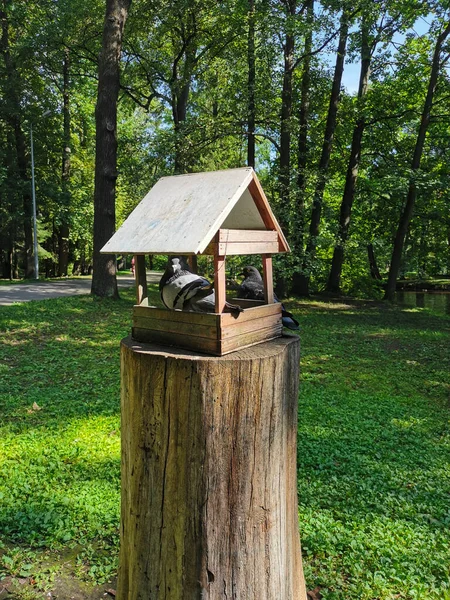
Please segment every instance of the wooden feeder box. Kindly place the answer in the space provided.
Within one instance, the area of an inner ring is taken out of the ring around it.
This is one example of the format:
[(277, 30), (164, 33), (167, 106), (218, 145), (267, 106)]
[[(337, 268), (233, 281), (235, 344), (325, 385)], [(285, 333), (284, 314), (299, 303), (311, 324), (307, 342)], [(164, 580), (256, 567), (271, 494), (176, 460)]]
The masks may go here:
[[(132, 337), (139, 342), (155, 342), (219, 356), (282, 336), (281, 303), (274, 303), (272, 268), (272, 254), (291, 251), (252, 167), (228, 170), (164, 177), (157, 182), (100, 252), (107, 254), (133, 254), (135, 258), (135, 271), (137, 302), (133, 309)], [(198, 255), (214, 255), (215, 314), (163, 309), (148, 305), (145, 260), (145, 254), (187, 255), (194, 272)], [(226, 297), (225, 261), (227, 256), (262, 254), (265, 302)], [(224, 311), (226, 299), (244, 309), (237, 317)]]

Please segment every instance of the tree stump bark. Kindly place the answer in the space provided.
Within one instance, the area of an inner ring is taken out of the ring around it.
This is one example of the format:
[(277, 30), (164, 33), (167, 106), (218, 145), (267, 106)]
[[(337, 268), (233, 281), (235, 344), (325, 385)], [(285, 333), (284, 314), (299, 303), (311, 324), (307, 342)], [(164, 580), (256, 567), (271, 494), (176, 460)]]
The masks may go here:
[(122, 341), (121, 354), (122, 398), (122, 493), (120, 562), (117, 600), (306, 600), (298, 527), (296, 458), (299, 355), (299, 338), (290, 335), (221, 357), (212, 357), (135, 341), (129, 337)]

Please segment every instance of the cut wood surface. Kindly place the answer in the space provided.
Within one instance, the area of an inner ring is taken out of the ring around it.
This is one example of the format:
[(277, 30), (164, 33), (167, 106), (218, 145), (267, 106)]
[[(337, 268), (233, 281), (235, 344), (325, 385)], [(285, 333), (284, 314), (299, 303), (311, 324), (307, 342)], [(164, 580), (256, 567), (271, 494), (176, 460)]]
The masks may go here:
[(122, 389), (122, 493), (120, 562), (117, 599), (125, 600), (306, 600), (298, 530), (296, 454), (299, 356), (299, 337), (290, 335), (218, 358), (201, 356), (193, 352), (167, 349), (153, 344), (141, 344), (129, 338), (123, 340), (121, 350)]

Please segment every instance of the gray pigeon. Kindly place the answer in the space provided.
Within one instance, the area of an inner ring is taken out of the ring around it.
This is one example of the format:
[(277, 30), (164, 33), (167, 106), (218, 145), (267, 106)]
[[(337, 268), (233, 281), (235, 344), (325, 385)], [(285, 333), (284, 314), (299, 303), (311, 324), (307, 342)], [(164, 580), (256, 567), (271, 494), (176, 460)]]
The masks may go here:
[[(234, 290), (238, 292), (239, 296), (243, 298), (263, 301), (265, 298), (263, 280), (258, 270), (252, 266), (246, 266), (241, 274), (244, 278), (241, 284), (237, 286), (232, 286)], [(299, 324), (292, 314), (286, 310), (283, 304), (281, 304), (282, 310), (282, 320), (283, 326), (293, 330), (299, 330)], [(275, 295), (274, 295), (275, 302), (280, 302)]]
[(240, 297), (247, 299), (258, 300), (264, 301), (265, 298), (264, 293), (264, 287), (262, 278), (258, 270), (252, 266), (245, 266), (241, 274), (244, 278), (241, 284), (233, 288), (238, 292)]
[[(186, 311), (215, 313), (215, 294), (213, 286), (207, 279), (191, 272), (184, 258), (182, 257), (171, 257), (168, 262), (166, 269), (160, 281), (159, 286), (162, 301), (167, 308), (172, 310), (177, 309)], [(226, 307), (234, 314), (239, 314), (243, 309), (238, 306), (226, 302)]]

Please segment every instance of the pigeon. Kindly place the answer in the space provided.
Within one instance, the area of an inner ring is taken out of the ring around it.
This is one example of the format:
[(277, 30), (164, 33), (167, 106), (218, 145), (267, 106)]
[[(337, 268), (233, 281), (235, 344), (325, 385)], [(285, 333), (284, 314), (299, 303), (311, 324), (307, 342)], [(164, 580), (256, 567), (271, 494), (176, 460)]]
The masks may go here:
[[(263, 280), (258, 270), (252, 266), (246, 266), (241, 274), (244, 278), (241, 284), (232, 286), (232, 288), (239, 293), (240, 297), (248, 299), (259, 300), (264, 300), (265, 298)], [(282, 320), (283, 326), (293, 330), (299, 330), (299, 324), (292, 314), (286, 310), (283, 304), (281, 304), (282, 310)], [(280, 302), (275, 295), (274, 294), (274, 302)]]
[[(184, 258), (182, 257), (171, 257), (168, 262), (167, 267), (159, 283), (159, 288), (162, 301), (167, 308), (173, 310), (177, 309), (186, 311), (215, 313), (215, 292), (212, 284), (205, 278), (191, 272)], [(225, 306), (235, 315), (239, 314), (243, 309), (240, 307), (226, 302)]]

